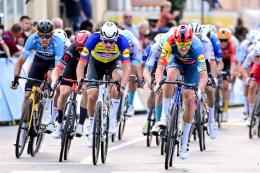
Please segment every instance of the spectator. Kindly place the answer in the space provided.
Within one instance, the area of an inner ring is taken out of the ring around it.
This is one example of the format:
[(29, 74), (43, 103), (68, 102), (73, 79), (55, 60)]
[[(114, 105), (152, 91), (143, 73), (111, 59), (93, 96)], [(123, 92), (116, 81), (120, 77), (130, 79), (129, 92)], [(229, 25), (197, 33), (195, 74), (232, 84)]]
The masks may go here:
[(0, 25), (0, 58), (11, 58), (10, 52), (8, 47), (5, 43), (2, 37), (2, 35), (4, 31), (4, 26), (2, 25)]
[(32, 21), (30, 17), (28, 16), (21, 16), (19, 22), (20, 26), (21, 24), (22, 31), (21, 35), (17, 38), (17, 43), (21, 46), (23, 46), (25, 42), (31, 33), (32, 31)]
[(242, 18), (238, 18), (237, 20), (237, 24), (235, 28), (235, 34), (234, 32), (235, 37), (240, 41), (238, 42), (242, 42), (246, 37), (247, 32), (248, 34), (248, 29), (245, 27), (244, 27)]
[(172, 25), (171, 21), (176, 19), (176, 18), (179, 14), (180, 13), (176, 12), (172, 14), (170, 13), (171, 7), (171, 3), (167, 1), (166, 1), (162, 4), (161, 8), (161, 12), (160, 17), (156, 25), (156, 29), (157, 28), (159, 33), (163, 33), (168, 32), (168, 31)]
[(134, 25), (133, 24), (133, 16), (131, 12), (129, 11), (125, 11), (123, 15), (124, 26), (123, 24), (124, 29), (128, 30), (132, 32), (136, 38), (139, 38), (139, 35), (137, 27)]
[(17, 46), (16, 42), (17, 38), (21, 35), (22, 31), (22, 26), (21, 28), (20, 24), (16, 23), (17, 24), (13, 24), (13, 26), (12, 26), (10, 31), (6, 31), (4, 32), (2, 38), (3, 36), (3, 39), (7, 45), (9, 49), (12, 56), (14, 55), (18, 57), (19, 56), (22, 49), (17, 47), (20, 47), (18, 46)]
[(86, 30), (92, 33), (94, 28), (93, 29), (93, 24), (90, 20), (86, 20), (82, 22), (80, 26), (80, 30)]
[(91, 0), (80, 0), (80, 4), (86, 18), (86, 20), (91, 20), (92, 18), (92, 7)]
[(148, 45), (150, 41), (149, 36), (150, 34), (149, 25), (148, 21), (144, 21), (144, 23), (143, 21), (139, 27), (139, 38), (140, 44), (143, 49)]
[(81, 19), (81, 10), (79, 0), (65, 0), (66, 14), (72, 24), (74, 32), (78, 31), (80, 27)]
[(58, 18), (53, 18), (52, 21), (54, 25), (54, 28), (57, 29), (63, 29), (63, 20), (62, 19), (57, 17)]

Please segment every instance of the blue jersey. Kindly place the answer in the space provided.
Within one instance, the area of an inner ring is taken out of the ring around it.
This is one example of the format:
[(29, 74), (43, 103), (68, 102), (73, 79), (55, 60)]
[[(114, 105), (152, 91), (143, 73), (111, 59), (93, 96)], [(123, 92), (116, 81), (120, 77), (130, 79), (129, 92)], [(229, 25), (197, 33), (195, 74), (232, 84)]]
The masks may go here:
[(209, 36), (209, 38), (212, 44), (215, 57), (216, 61), (221, 61), (222, 59), (222, 51), (220, 42), (216, 35), (212, 32), (211, 32)]
[(152, 42), (148, 44), (145, 49), (144, 53), (142, 57), (142, 61), (144, 64), (147, 60), (150, 54), (151, 49), (152, 45), (154, 42)]
[(106, 50), (103, 46), (102, 42), (100, 38), (100, 33), (98, 32), (95, 33), (90, 35), (86, 42), (82, 52), (81, 53), (80, 60), (86, 62), (88, 62), (90, 58), (91, 57), (92, 57), (98, 61), (103, 62), (101, 63), (106, 63), (114, 61), (121, 60), (122, 63), (129, 62), (130, 60), (130, 58), (129, 45), (127, 40), (123, 35), (119, 34), (117, 41), (112, 50)]
[(32, 51), (34, 50), (35, 51), (35, 55), (37, 58), (41, 58), (45, 60), (51, 60), (55, 59), (55, 63), (59, 62), (64, 53), (64, 44), (62, 40), (57, 36), (53, 35), (50, 43), (46, 49), (42, 48), (40, 41), (40, 39), (37, 33), (32, 33), (34, 34), (30, 35), (26, 42), (21, 54), (22, 56), (23, 57), (27, 59), (31, 52)]

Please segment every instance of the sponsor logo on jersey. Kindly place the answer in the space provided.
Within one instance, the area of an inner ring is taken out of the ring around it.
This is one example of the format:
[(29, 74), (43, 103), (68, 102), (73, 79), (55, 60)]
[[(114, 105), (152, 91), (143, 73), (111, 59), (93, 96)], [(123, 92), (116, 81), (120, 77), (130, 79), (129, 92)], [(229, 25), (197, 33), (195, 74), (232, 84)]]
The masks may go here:
[(200, 55), (198, 58), (198, 61), (204, 63), (205, 61), (204, 55)]
[(123, 58), (124, 56), (125, 58), (130, 56), (129, 49), (125, 49), (122, 54)]
[(83, 50), (81, 53), (82, 56), (86, 56), (89, 55), (89, 51), (85, 46)]

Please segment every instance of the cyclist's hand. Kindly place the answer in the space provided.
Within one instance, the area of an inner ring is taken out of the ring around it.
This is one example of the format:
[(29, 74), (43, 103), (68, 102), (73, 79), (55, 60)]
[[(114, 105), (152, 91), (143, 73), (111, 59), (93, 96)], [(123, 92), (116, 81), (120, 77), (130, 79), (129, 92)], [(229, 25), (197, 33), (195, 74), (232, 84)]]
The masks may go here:
[(160, 84), (156, 84), (153, 90), (155, 93), (159, 91), (161, 87)]
[(18, 79), (20, 78), (17, 76), (15, 76), (13, 81), (11, 83), (11, 89), (17, 89), (17, 88), (19, 84)]
[(143, 77), (142, 79), (137, 79), (137, 83), (139, 88), (143, 88), (145, 82)]
[(251, 79), (252, 81), (252, 79), (253, 78), (249, 77), (245, 79), (247, 80), (245, 81), (246, 85), (249, 85)]

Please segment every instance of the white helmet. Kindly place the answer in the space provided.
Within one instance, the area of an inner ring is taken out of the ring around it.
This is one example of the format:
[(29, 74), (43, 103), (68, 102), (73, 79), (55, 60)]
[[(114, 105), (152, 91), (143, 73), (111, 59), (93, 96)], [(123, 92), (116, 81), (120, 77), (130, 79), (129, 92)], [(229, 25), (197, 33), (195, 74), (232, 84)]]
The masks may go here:
[(67, 36), (66, 32), (64, 30), (60, 29), (55, 29), (54, 31), (54, 35), (58, 36), (62, 41), (67, 48), (71, 43)]
[(202, 37), (203, 29), (201, 25), (202, 24), (196, 23), (191, 23), (190, 26), (191, 27), (193, 32), (197, 37), (201, 38)]
[(117, 26), (112, 22), (106, 22), (106, 24), (105, 22), (101, 28), (100, 32), (101, 36), (101, 39), (112, 39), (117, 40), (119, 33)]
[(253, 49), (254, 53), (255, 56), (259, 56), (260, 54), (260, 43), (259, 43), (255, 45)]
[(260, 33), (258, 33), (254, 38), (252, 42), (253, 44), (257, 44), (260, 43)]
[(247, 39), (251, 42), (253, 42), (255, 38), (256, 35), (259, 34), (259, 31), (255, 29), (251, 29), (253, 30), (250, 30), (246, 37), (247, 37)]

